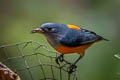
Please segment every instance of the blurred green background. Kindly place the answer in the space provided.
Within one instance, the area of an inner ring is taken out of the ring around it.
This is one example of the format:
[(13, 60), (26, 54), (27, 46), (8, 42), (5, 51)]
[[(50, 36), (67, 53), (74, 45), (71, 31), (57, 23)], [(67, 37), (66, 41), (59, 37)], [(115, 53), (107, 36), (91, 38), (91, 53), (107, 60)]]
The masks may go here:
[[(105, 42), (105, 41), (97, 43), (88, 49), (85, 56), (78, 64), (78, 80), (120, 80), (120, 60), (114, 57), (114, 54), (119, 54), (120, 52), (120, 34), (119, 36), (120, 28), (120, 1), (118, 0), (0, 0), (0, 45), (12, 44), (13, 43), (22, 42), (31, 40), (41, 42), (39, 43), (47, 44), (50, 50), (54, 51), (54, 50), (47, 42), (44, 36), (39, 34), (30, 34), (30, 31), (35, 28), (40, 26), (42, 24), (48, 22), (52, 22), (66, 24), (71, 24), (75, 25), (80, 26), (83, 28), (94, 31), (98, 34), (110, 40), (109, 42)], [(72, 58), (76, 58), (77, 57), (72, 57), (78, 55), (77, 54), (71, 55), (65, 55), (68, 60)]]

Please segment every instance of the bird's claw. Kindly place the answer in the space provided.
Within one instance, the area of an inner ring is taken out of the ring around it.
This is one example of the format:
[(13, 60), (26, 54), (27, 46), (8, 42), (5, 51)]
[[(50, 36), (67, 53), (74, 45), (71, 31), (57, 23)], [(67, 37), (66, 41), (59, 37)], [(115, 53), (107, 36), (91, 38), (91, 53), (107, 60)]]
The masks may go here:
[(59, 61), (62, 62), (64, 61), (64, 59), (63, 55), (59, 55), (61, 56), (56, 57), (56, 63), (59, 64)]
[(71, 64), (69, 68), (69, 69), (68, 73), (71, 74), (71, 73), (76, 71), (77, 66), (73, 64)]
[(60, 59), (56, 58), (56, 63), (59, 64), (59, 60)]

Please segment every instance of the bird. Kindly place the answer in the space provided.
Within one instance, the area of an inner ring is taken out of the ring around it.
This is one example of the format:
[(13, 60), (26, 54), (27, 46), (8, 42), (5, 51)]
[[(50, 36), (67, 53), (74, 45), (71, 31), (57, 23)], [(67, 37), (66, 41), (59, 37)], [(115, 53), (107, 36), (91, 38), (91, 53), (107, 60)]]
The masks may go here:
[(110, 40), (106, 39), (92, 31), (85, 29), (84, 28), (69, 24), (65, 24), (51, 23), (44, 23), (38, 28), (36, 28), (32, 30), (32, 33), (38, 33), (43, 34), (46, 38), (48, 42), (54, 49), (60, 53), (61, 54), (57, 57), (56, 58), (56, 62), (57, 64), (60, 59), (61, 61), (61, 57), (63, 60), (63, 56), (66, 54), (70, 54), (75, 53), (79, 54), (79, 56), (76, 60), (76, 61), (71, 64), (70, 67), (69, 73), (71, 73), (75, 70), (73, 69), (76, 68), (76, 65), (81, 58), (85, 55), (85, 51), (91, 46), (95, 43), (97, 43), (97, 42), (105, 40), (105, 41), (109, 41)]

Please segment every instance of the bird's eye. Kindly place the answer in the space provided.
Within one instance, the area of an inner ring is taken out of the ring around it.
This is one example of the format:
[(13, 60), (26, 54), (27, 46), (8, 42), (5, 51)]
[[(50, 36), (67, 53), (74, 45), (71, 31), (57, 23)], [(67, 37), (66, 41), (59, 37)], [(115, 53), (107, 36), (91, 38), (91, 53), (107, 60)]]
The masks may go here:
[(53, 29), (49, 27), (48, 29), (47, 27), (48, 31), (51, 31)]

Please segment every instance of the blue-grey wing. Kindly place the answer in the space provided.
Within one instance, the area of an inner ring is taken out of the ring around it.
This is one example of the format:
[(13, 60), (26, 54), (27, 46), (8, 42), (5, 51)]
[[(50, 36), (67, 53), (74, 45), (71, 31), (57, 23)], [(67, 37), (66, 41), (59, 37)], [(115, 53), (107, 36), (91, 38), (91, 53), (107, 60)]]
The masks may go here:
[(73, 47), (75, 47), (87, 44), (95, 42), (95, 41), (105, 39), (95, 33), (91, 31), (84, 29), (76, 30), (72, 29), (68, 32), (67, 33), (60, 41), (60, 43), (66, 46)]

